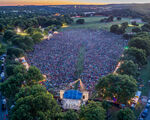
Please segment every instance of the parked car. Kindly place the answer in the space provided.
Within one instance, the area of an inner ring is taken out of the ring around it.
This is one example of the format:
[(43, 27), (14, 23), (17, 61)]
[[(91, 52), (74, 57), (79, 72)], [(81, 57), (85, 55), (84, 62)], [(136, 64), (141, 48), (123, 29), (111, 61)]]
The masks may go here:
[(141, 115), (143, 118), (146, 118), (148, 114), (148, 109), (147, 108), (145, 109), (144, 110)]
[(144, 120), (144, 118), (140, 118), (137, 120)]
[(150, 104), (148, 102), (146, 105), (147, 110), (148, 109), (150, 108)]
[(4, 97), (2, 100), (2, 110), (6, 110), (6, 99)]
[(149, 104), (150, 106), (150, 99), (148, 99), (147, 104)]
[(5, 58), (6, 58), (6, 54), (1, 55)]

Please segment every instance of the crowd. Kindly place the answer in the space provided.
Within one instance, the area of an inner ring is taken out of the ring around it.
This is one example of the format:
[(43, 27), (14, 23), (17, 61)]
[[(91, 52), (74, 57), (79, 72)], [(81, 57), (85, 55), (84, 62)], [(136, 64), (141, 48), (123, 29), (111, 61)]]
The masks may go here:
[(76, 29), (72, 30), (68, 30), (63, 32), (61, 32), (55, 35), (49, 40), (45, 40), (38, 44), (34, 46), (34, 51), (27, 54), (27, 62), (31, 65), (33, 65), (37, 67), (41, 70), (41, 72), (47, 76), (47, 81), (45, 82), (47, 89), (52, 89), (54, 88), (58, 90), (63, 89), (71, 82), (73, 82), (75, 77), (74, 74), (76, 70), (76, 65), (80, 48), (83, 47), (85, 48), (84, 59), (84, 69), (80, 76), (81, 79), (84, 84), (88, 90), (92, 90), (95, 84), (98, 80), (101, 77), (111, 72), (113, 72), (122, 53), (124, 48), (127, 44), (127, 41), (122, 38), (121, 36), (117, 35), (104, 31), (93, 30), (81, 29)]

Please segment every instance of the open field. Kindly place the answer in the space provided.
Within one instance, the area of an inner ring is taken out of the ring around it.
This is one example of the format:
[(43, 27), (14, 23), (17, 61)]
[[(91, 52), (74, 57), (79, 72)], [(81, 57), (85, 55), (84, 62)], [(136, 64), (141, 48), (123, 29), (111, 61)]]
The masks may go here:
[[(76, 66), (79, 58), (79, 54), (84, 53), (84, 58), (80, 57), (83, 61), (82, 61), (78, 63), (83, 63), (83, 71), (81, 68), (81, 73), (79, 77), (80, 77), (88, 90), (92, 90), (99, 79), (99, 77), (101, 77), (113, 72), (120, 57), (123, 51), (125, 46), (127, 45), (127, 41), (121, 36), (120, 35), (116, 35), (112, 33), (104, 31), (93, 30), (83, 29), (69, 29), (71, 30), (66, 30), (56, 35), (50, 40), (47, 40), (43, 41), (35, 46), (34, 51), (28, 54), (28, 60), (27, 60), (30, 64), (35, 66), (39, 68), (43, 74), (47, 75), (48, 82), (46, 86), (47, 86), (48, 84), (49, 88), (62, 89), (66, 86), (69, 84), (67, 83), (73, 82), (75, 77)], [(81, 47), (85, 48), (83, 52), (81, 52)], [(80, 65), (76, 68), (80, 68)]]
[[(82, 29), (80, 28), (84, 29), (82, 28), (89, 29), (96, 29), (96, 30), (100, 29), (109, 31), (110, 27), (115, 24), (120, 24), (124, 22), (128, 22), (129, 24), (129, 29), (128, 27), (127, 32), (131, 32), (131, 31), (134, 26), (131, 25), (131, 21), (129, 21), (133, 19), (127, 18), (122, 18), (122, 20), (120, 21), (116, 20), (116, 17), (114, 21), (115, 22), (104, 23), (100, 23), (100, 20), (104, 18), (105, 18), (107, 17), (99, 16), (97, 17), (84, 17), (80, 18), (85, 20), (85, 24), (81, 25), (80, 24), (76, 24), (76, 20), (81, 19), (79, 18), (74, 18), (74, 23), (71, 25), (67, 27), (66, 25), (66, 27), (61, 29), (61, 31), (68, 29)], [(141, 25), (142, 27), (143, 23), (138, 23), (140, 27)]]

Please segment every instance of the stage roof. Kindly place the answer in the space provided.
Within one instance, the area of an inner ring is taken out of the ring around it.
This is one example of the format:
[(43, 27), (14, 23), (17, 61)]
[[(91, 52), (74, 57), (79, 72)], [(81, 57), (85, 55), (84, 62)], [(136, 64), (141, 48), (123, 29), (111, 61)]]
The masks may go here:
[(74, 99), (79, 100), (77, 99), (82, 99), (82, 93), (80, 91), (76, 90), (67, 90), (66, 92), (65, 90), (64, 97), (66, 99)]

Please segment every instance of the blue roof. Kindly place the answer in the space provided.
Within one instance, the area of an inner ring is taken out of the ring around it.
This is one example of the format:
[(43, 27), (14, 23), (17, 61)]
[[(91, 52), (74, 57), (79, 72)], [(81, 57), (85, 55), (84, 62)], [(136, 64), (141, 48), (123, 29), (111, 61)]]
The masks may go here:
[(67, 90), (66, 92), (65, 90), (64, 97), (66, 99), (81, 99), (82, 97), (82, 93), (80, 91), (76, 90)]

